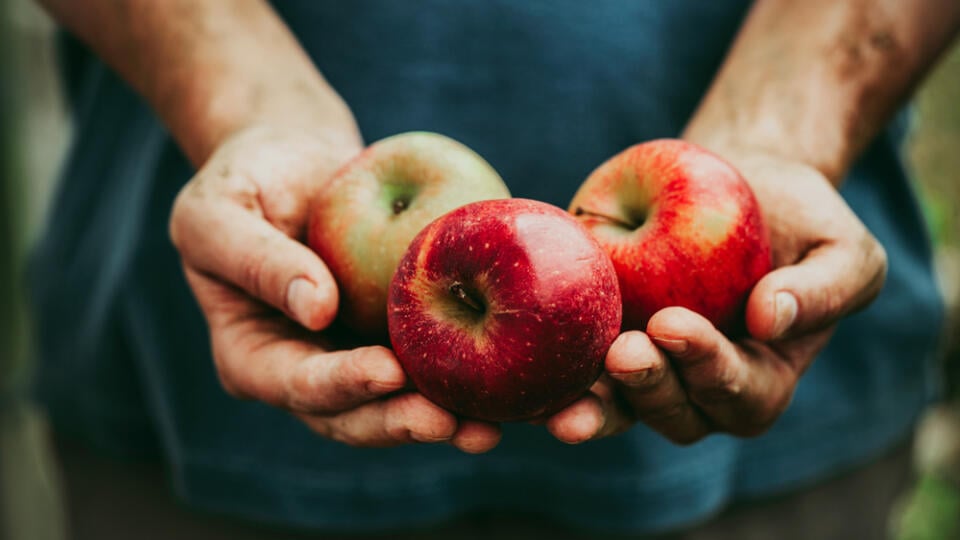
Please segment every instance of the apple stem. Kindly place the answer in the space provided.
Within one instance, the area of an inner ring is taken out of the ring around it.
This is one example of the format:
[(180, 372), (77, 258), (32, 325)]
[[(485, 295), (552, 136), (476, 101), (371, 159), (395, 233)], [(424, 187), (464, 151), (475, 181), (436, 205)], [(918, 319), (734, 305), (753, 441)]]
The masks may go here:
[(408, 208), (409, 204), (407, 200), (402, 198), (398, 198), (393, 201), (392, 206), (392, 210), (394, 215), (398, 215)]
[(481, 314), (485, 312), (483, 304), (469, 294), (464, 286), (461, 282), (455, 282), (449, 287), (450, 292), (462, 302), (475, 311)]
[(574, 210), (574, 215), (579, 216), (583, 215), (598, 218), (612, 223), (621, 227), (633, 230), (637, 228), (637, 226), (619, 219), (603, 214), (591, 211), (578, 206)]

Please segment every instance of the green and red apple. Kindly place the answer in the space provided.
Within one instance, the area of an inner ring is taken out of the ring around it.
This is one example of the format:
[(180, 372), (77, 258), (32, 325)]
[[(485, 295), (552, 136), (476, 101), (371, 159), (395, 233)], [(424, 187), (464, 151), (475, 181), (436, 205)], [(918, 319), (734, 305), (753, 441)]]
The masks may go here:
[(744, 332), (744, 304), (754, 285), (771, 269), (771, 251), (768, 231), (756, 199), (749, 185), (734, 167), (708, 150), (682, 140), (662, 139), (636, 145), (611, 158), (592, 173), (574, 196), (569, 209), (592, 233), (609, 255), (616, 269), (623, 301), (623, 329), (644, 329), (650, 317), (660, 309), (670, 306), (682, 306), (701, 314), (722, 331), (734, 335)]
[(328, 180), (312, 202), (308, 233), (308, 244), (327, 264), (338, 284), (341, 299), (339, 315), (344, 324), (362, 336), (386, 337), (386, 298), (391, 278), (401, 257), (416, 234), (435, 218), (465, 204), (481, 200), (509, 198), (509, 191), (498, 174), (484, 159), (462, 144), (442, 135), (424, 132), (410, 132), (383, 139), (371, 145)]
[(403, 257), (390, 286), (388, 305), (389, 334), (396, 356), (417, 389), (430, 400), (462, 416), (491, 421), (517, 421), (553, 413), (582, 395), (599, 376), (608, 349), (620, 331), (622, 304), (613, 265), (596, 240), (571, 215), (549, 204), (523, 199), (503, 199), (468, 204), (439, 217), (418, 234)]

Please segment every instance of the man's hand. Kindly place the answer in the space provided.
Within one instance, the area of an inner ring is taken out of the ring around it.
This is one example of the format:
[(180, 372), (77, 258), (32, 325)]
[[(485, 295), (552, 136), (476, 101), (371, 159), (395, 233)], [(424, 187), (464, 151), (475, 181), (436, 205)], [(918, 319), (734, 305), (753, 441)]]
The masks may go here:
[(266, 0), (235, 2), (125, 0), (41, 0), (53, 16), (84, 41), (146, 99), (164, 122), (187, 157), (200, 169), (178, 197), (170, 223), (172, 238), (181, 255), (187, 278), (207, 319), (217, 368), (225, 388), (235, 395), (256, 399), (290, 410), (320, 434), (358, 446), (385, 446), (415, 441), (448, 441), (465, 451), (482, 452), (498, 443), (499, 429), (484, 424), (461, 422), (415, 393), (405, 393), (406, 379), (390, 350), (378, 346), (336, 351), (334, 335), (317, 334), (334, 319), (338, 303), (337, 288), (325, 264), (298, 240), (303, 239), (310, 196), (335, 169), (363, 148), (354, 118), (348, 106), (322, 76), (294, 37)]
[(234, 396), (260, 400), (292, 412), (320, 435), (356, 446), (390, 446), (404, 443), (448, 441), (467, 452), (483, 452), (498, 444), (499, 429), (486, 424), (458, 420), (417, 393), (404, 391), (408, 381), (391, 351), (378, 345), (340, 351), (334, 346), (338, 336), (314, 332), (327, 327), (335, 317), (338, 300), (336, 285), (324, 262), (298, 240), (305, 236), (309, 200), (314, 192), (337, 167), (362, 149), (356, 138), (302, 131), (252, 128), (227, 139), (182, 191), (174, 206), (170, 226), (172, 239), (180, 252), (186, 275), (209, 325), (213, 354), (223, 386)]
[(575, 442), (621, 432), (639, 420), (677, 443), (691, 443), (714, 431), (752, 437), (765, 431), (788, 406), (799, 378), (827, 342), (838, 319), (868, 304), (878, 293), (885, 278), (886, 253), (825, 178), (813, 168), (760, 153), (746, 152), (727, 156), (751, 183), (770, 228), (775, 270), (761, 279), (750, 294), (745, 315), (750, 338), (733, 343), (697, 313), (677, 307), (663, 309), (652, 317), (645, 332), (633, 331), (622, 334), (608, 351), (605, 376), (593, 386), (589, 395), (547, 421), (547, 426), (560, 441)]
[(691, 443), (714, 431), (751, 436), (765, 431), (788, 405), (799, 378), (827, 342), (837, 320), (869, 303), (879, 292), (886, 274), (886, 253), (835, 191), (851, 164), (884, 125), (960, 29), (960, 4), (952, 0), (886, 1), (770, 0), (755, 3), (712, 85), (683, 133), (684, 137), (730, 160), (752, 185), (770, 228), (775, 270), (758, 282), (747, 301), (746, 322), (751, 338), (732, 343), (700, 316), (680, 308), (667, 308), (653, 315), (644, 332), (622, 334), (608, 352), (605, 374), (586, 397), (546, 421), (550, 431), (562, 441), (577, 442), (618, 432), (641, 420), (676, 442)]

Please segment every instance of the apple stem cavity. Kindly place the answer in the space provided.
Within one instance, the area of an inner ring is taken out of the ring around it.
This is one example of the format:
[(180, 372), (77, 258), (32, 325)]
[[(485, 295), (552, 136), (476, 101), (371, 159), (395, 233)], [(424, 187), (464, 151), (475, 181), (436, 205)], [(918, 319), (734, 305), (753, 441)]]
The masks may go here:
[(392, 206), (392, 210), (394, 215), (398, 215), (404, 211), (409, 207), (409, 201), (405, 198), (398, 198), (393, 201)]
[(603, 214), (591, 211), (578, 206), (574, 211), (574, 216), (588, 216), (600, 219), (608, 222), (617, 226), (631, 230), (637, 229), (642, 226), (645, 220), (645, 216), (638, 219), (638, 223), (632, 223), (625, 221)]
[(459, 282), (455, 282), (449, 286), (450, 292), (462, 303), (478, 314), (483, 314), (486, 310), (484, 304), (474, 297), (470, 295), (463, 283)]

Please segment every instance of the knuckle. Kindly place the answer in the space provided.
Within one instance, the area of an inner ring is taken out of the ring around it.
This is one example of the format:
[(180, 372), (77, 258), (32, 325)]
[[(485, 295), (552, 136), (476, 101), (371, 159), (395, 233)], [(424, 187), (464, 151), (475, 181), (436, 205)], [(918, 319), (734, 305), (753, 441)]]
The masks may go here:
[(699, 345), (696, 349), (680, 355), (672, 355), (673, 358), (688, 369), (709, 369), (709, 367), (718, 357), (722, 356), (722, 343), (717, 339), (711, 339), (706, 342)]
[(185, 185), (178, 194), (173, 204), (168, 224), (168, 233), (171, 241), (178, 250), (182, 250), (186, 233), (187, 224), (190, 220), (191, 210), (190, 200), (194, 191), (192, 182)]
[(367, 345), (352, 351), (349, 361), (354, 367), (355, 372), (351, 373), (353, 384), (377, 382), (376, 389), (366, 388), (367, 394), (378, 394), (402, 389), (406, 376), (391, 350), (381, 345)]
[(644, 421), (655, 423), (665, 423), (678, 421), (682, 419), (687, 412), (688, 408), (688, 404), (684, 402), (677, 402), (663, 405), (639, 412), (638, 415)]
[(245, 400), (251, 398), (250, 394), (245, 389), (241, 383), (235, 369), (230, 367), (231, 363), (222, 359), (216, 361), (217, 374), (220, 385), (228, 395), (237, 399), (241, 399)]
[(742, 387), (734, 381), (725, 379), (718, 379), (716, 384), (692, 391), (692, 397), (694, 401), (701, 405), (708, 405), (728, 402), (739, 398), (742, 394)]
[(228, 395), (236, 399), (245, 400), (250, 398), (245, 392), (241, 391), (240, 387), (235, 384), (227, 377), (220, 375), (219, 377), (219, 381), (222, 388)]
[(871, 252), (872, 260), (876, 266), (880, 268), (885, 272), (888, 266), (888, 256), (886, 250), (883, 245), (874, 239), (872, 243), (872, 248)]
[(712, 374), (703, 384), (693, 385), (689, 390), (692, 402), (702, 406), (727, 403), (741, 397), (743, 393), (743, 387), (736, 364), (726, 363), (719, 363), (711, 368)]
[(250, 252), (241, 257), (239, 264), (240, 280), (249, 293), (257, 298), (261, 298), (264, 289), (263, 282), (265, 275), (265, 261), (263, 255), (258, 253)]
[(366, 440), (354, 431), (348, 420), (342, 416), (337, 416), (328, 419), (325, 423), (327, 428), (325, 437), (349, 446), (358, 447), (365, 446)]
[(393, 441), (405, 441), (410, 439), (410, 430), (405, 426), (398, 423), (385, 426), (385, 432), (388, 438)]
[(257, 213), (262, 213), (261, 199), (263, 195), (258, 184), (246, 175), (236, 173), (226, 167), (219, 172), (218, 180), (219, 188), (223, 190), (236, 204), (247, 210)]
[(327, 437), (327, 438), (352, 447), (361, 447), (368, 446), (365, 440), (348, 431), (336, 430), (332, 430)]
[(825, 290), (820, 302), (823, 307), (824, 321), (831, 323), (841, 316), (847, 307), (848, 300), (844, 295), (836, 294), (829, 290)]
[(288, 381), (285, 394), (288, 407), (293, 410), (307, 412), (330, 412), (323, 398), (323, 392), (318, 390), (316, 382), (317, 376), (316, 365), (306, 362), (294, 372)]
[(327, 439), (336, 440), (332, 428), (328, 419), (326, 418), (312, 418), (304, 420), (310, 430), (321, 437)]
[(415, 410), (421, 398), (416, 394), (410, 393), (394, 397), (386, 402), (382, 421), (382, 431), (390, 440), (397, 441), (403, 441), (410, 440), (411, 427), (409, 419), (416, 420), (419, 416)]
[(357, 385), (345, 381), (342, 375), (334, 375), (321, 389), (315, 384), (305, 390), (303, 401), (317, 411), (331, 413), (344, 410), (363, 401), (357, 397)]
[(874, 241), (871, 255), (872, 265), (876, 270), (874, 278), (871, 283), (872, 290), (871, 299), (879, 293), (885, 281), (889, 266), (888, 257), (886, 250), (879, 242)]
[(333, 369), (333, 374), (332, 378), (339, 388), (343, 388), (347, 387), (351, 388), (360, 385), (369, 379), (366, 367), (369, 362), (370, 355), (360, 348), (342, 356), (338, 359), (337, 363)]
[(859, 309), (870, 303), (879, 293), (886, 279), (888, 268), (888, 257), (885, 248), (873, 235), (868, 232), (862, 237), (861, 246), (863, 275), (868, 276), (868, 280), (863, 284), (858, 305), (854, 306), (854, 310)]

